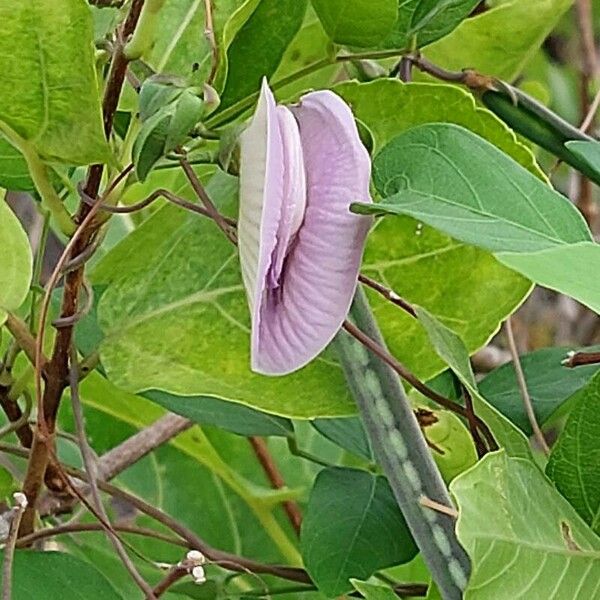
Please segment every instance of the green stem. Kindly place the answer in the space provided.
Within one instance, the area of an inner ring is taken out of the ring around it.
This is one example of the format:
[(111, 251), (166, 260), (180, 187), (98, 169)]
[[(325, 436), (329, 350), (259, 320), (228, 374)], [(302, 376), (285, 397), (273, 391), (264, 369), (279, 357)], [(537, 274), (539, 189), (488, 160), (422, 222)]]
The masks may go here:
[[(396, 49), (392, 50), (379, 51), (342, 55), (321, 59), (271, 84), (271, 88), (275, 91), (300, 79), (312, 73), (332, 65), (343, 62), (362, 59), (383, 59), (401, 55), (407, 52), (406, 49)], [(218, 113), (213, 117), (208, 119), (205, 124), (207, 128), (212, 129), (223, 126), (232, 121), (253, 105), (259, 95), (257, 91)]]
[[(399, 506), (437, 586), (445, 600), (459, 600), (466, 585), (470, 569), (468, 557), (456, 538), (453, 517), (424, 506), (421, 501), (424, 497), (446, 506), (451, 506), (451, 501), (438, 469), (434, 463), (412, 409), (396, 374), (386, 363), (366, 349), (363, 345), (345, 331), (341, 331), (336, 338), (336, 344), (349, 387), (358, 405), (359, 411), (378, 461), (387, 477)], [(386, 347), (363, 290), (358, 288), (348, 317), (358, 328), (383, 347)]]
[(137, 60), (143, 56), (151, 47), (155, 39), (156, 28), (158, 21), (158, 15), (166, 0), (146, 0), (144, 5), (136, 28), (130, 40), (126, 45), (123, 51), (125, 58), (129, 61)]
[(0, 130), (6, 137), (11, 144), (21, 152), (27, 163), (30, 176), (41, 198), (44, 208), (50, 211), (60, 229), (65, 235), (70, 236), (74, 233), (76, 226), (70, 215), (61, 201), (50, 180), (47, 167), (41, 159), (32, 145), (4, 122), (0, 120)]

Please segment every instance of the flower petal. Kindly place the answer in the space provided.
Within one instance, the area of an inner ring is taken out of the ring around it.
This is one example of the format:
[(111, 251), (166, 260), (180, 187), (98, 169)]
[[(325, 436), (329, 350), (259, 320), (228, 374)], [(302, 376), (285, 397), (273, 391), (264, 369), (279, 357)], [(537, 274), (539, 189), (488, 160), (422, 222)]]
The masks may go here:
[(260, 310), (258, 344), (252, 348), (252, 370), (271, 375), (285, 374), (300, 368), (318, 355), (334, 337), (347, 315), (356, 286), (366, 236), (372, 219), (350, 213), (349, 206), (353, 201), (369, 202), (370, 161), (367, 151), (362, 144), (350, 109), (337, 95), (328, 91), (308, 93), (293, 111), (299, 125), (306, 177), (307, 197), (304, 218), (285, 260), (279, 289), (265, 289)]
[(252, 356), (258, 352), (261, 311), (267, 289), (279, 286), (287, 247), (302, 222), (306, 199), (306, 190), (302, 151), (297, 123), (288, 108), (275, 106), (275, 98), (264, 79), (256, 111), (250, 125), (241, 136), (240, 195), (240, 209), (238, 225), (238, 239), (241, 268), (251, 313), (252, 327)]

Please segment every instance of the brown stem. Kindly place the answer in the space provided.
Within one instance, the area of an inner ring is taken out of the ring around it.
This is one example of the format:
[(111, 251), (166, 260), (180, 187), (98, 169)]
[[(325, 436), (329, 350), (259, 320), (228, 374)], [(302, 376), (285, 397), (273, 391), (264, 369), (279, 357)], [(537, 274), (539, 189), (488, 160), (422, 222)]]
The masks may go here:
[(219, 212), (204, 188), (189, 162), (185, 157), (180, 157), (180, 163), (183, 170), (195, 193), (204, 205), (210, 216), (217, 224), (226, 236), (233, 244), (237, 245), (237, 237), (231, 226), (229, 226), (225, 219)]
[[(285, 481), (280, 473), (276, 464), (268, 449), (266, 442), (261, 437), (253, 436), (248, 438), (254, 452), (274, 489), (280, 489), (286, 487)], [(297, 503), (291, 500), (287, 500), (282, 503), (285, 511), (292, 526), (299, 536), (302, 520), (302, 515), (299, 507)]]
[(484, 442), (480, 435), (477, 425), (477, 418), (475, 413), (471, 395), (464, 385), (462, 387), (463, 395), (465, 399), (465, 406), (467, 413), (467, 420), (469, 428), (477, 453), (479, 459), (481, 459), (488, 451)]
[[(0, 385), (0, 405), (6, 416), (11, 423), (17, 423), (21, 421), (24, 415), (18, 403), (9, 397), (10, 387)], [(31, 447), (33, 440), (33, 435), (32, 430), (29, 424), (27, 422), (23, 423), (14, 430), (20, 442), (24, 447), (29, 448)]]
[[(62, 327), (57, 331), (52, 355), (47, 367), (46, 383), (42, 394), (41, 390), (42, 348), (46, 315), (42, 311), (36, 344), (36, 398), (38, 406), (38, 420), (23, 488), (29, 503), (21, 523), (20, 536), (33, 532), (36, 504), (54, 443), (54, 434), (57, 411), (64, 391), (68, 384), (69, 370), (69, 352), (72, 340), (73, 324)], [(119, 34), (120, 40), (116, 45), (112, 60), (103, 101), (103, 116), (105, 136), (109, 139), (114, 118), (126, 73), (128, 62), (123, 52), (123, 42), (134, 32), (145, 0), (132, 0), (128, 15)], [(76, 219), (79, 227), (71, 241), (67, 257), (80, 255), (94, 239), (100, 225), (92, 220), (94, 208), (81, 201)], [(83, 283), (84, 266), (66, 274), (60, 317), (65, 320), (76, 314), (80, 289)], [(92, 165), (89, 170), (84, 190), (88, 197), (97, 198), (102, 178), (103, 165)], [(56, 478), (46, 477), (47, 486), (56, 483)]]
[(527, 386), (525, 375), (520, 360), (513, 332), (511, 319), (509, 317), (505, 323), (505, 328), (507, 341), (512, 358), (518, 385), (522, 398), (525, 410), (535, 438), (543, 452), (548, 456), (550, 452), (549, 448), (543, 433), (539, 425)]
[(157, 598), (163, 595), (169, 588), (180, 580), (188, 574), (188, 570), (181, 566), (175, 564), (169, 571), (165, 577), (154, 587), (153, 592)]
[(26, 498), (21, 492), (14, 494), (15, 506), (12, 510), (12, 516), (6, 541), (4, 551), (2, 570), (2, 600), (11, 600), (12, 596), (12, 571), (14, 555), (21, 520), (27, 505)]
[[(34, 337), (31, 333), (26, 323), (14, 314), (9, 313), (6, 322), (6, 326), (18, 345), (24, 352), (27, 357), (32, 364), (35, 364), (36, 350), (36, 341)], [(44, 373), (48, 363), (48, 359), (42, 355), (41, 360), (41, 369)]]
[(97, 482), (98, 475), (94, 456), (88, 442), (85, 430), (84, 419), (79, 394), (79, 377), (77, 353), (73, 345), (71, 351), (69, 380), (74, 421), (80, 451), (85, 469), (88, 476), (89, 484), (96, 511), (105, 525), (104, 529), (109, 539), (125, 568), (138, 586), (148, 599), (155, 598), (151, 587), (140, 574), (127, 553), (122, 542), (114, 530), (103, 504)]
[(567, 358), (563, 361), (563, 365), (569, 368), (573, 368), (579, 366), (598, 364), (600, 363), (600, 352), (575, 352), (569, 354)]
[(396, 305), (415, 318), (417, 318), (417, 314), (413, 306), (402, 298), (395, 292), (380, 283), (361, 273), (360, 273), (358, 277), (359, 282), (369, 287), (380, 294), (386, 299)]
[(120, 444), (104, 454), (98, 460), (97, 465), (99, 477), (103, 479), (110, 480), (148, 454), (180, 433), (190, 428), (194, 424), (190, 420), (172, 413), (168, 413), (149, 426), (130, 437)]
[[(105, 527), (100, 523), (70, 523), (50, 528), (39, 529), (31, 534), (18, 539), (17, 543), (17, 547), (28, 547), (41, 540), (60, 535), (82, 532), (90, 532), (103, 531)], [(113, 527), (115, 531), (157, 539), (176, 546), (189, 547), (189, 544), (180, 538), (163, 534), (155, 530), (136, 526), (114, 524)]]
[[(576, 21), (579, 33), (581, 61), (580, 91), (581, 111), (584, 124), (588, 130), (594, 123), (595, 110), (591, 111), (593, 104), (590, 95), (590, 88), (598, 73), (598, 61), (596, 50), (593, 26), (593, 8), (591, 0), (576, 0), (575, 7)], [(593, 187), (591, 181), (582, 174), (578, 172), (579, 192), (576, 203), (589, 225), (593, 226), (597, 216), (597, 208), (593, 196)]]

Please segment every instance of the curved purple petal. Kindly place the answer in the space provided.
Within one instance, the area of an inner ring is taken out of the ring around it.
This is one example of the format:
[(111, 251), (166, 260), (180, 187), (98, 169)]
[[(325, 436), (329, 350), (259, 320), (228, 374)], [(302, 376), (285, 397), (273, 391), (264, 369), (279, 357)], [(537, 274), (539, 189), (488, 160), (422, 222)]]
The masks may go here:
[(350, 213), (349, 206), (353, 201), (369, 202), (370, 161), (367, 151), (362, 144), (350, 109), (337, 95), (328, 91), (308, 93), (293, 110), (299, 126), (306, 178), (307, 199), (303, 222), (287, 252), (278, 288), (266, 287), (262, 298), (258, 323), (258, 341), (253, 336), (252, 353), (252, 369), (270, 375), (286, 374), (303, 366), (318, 355), (331, 341), (341, 326), (348, 312), (356, 286), (366, 236), (372, 219)]

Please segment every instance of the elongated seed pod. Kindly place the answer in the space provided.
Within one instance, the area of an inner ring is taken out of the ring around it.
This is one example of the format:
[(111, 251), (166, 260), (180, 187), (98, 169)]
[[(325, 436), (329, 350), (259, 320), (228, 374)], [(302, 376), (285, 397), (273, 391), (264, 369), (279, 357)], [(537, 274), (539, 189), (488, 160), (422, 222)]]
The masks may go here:
[[(335, 341), (349, 387), (357, 403), (362, 420), (379, 463), (384, 470), (399, 506), (437, 586), (445, 600), (459, 600), (466, 585), (470, 570), (469, 559), (457, 540), (452, 517), (423, 506), (419, 500), (424, 496), (447, 506), (451, 504), (445, 485), (428, 449), (412, 409), (396, 373), (386, 364), (345, 331), (340, 331)], [(383, 347), (385, 345), (363, 290), (358, 287), (348, 318), (353, 324)]]
[(566, 142), (575, 140), (586, 141), (595, 141), (591, 137), (580, 131), (553, 112), (522, 91), (503, 82), (496, 90), (487, 90), (480, 96), (484, 105), (518, 133), (559, 158), (569, 165), (582, 173), (596, 184), (600, 185), (600, 174), (593, 169), (583, 160), (565, 146)]

